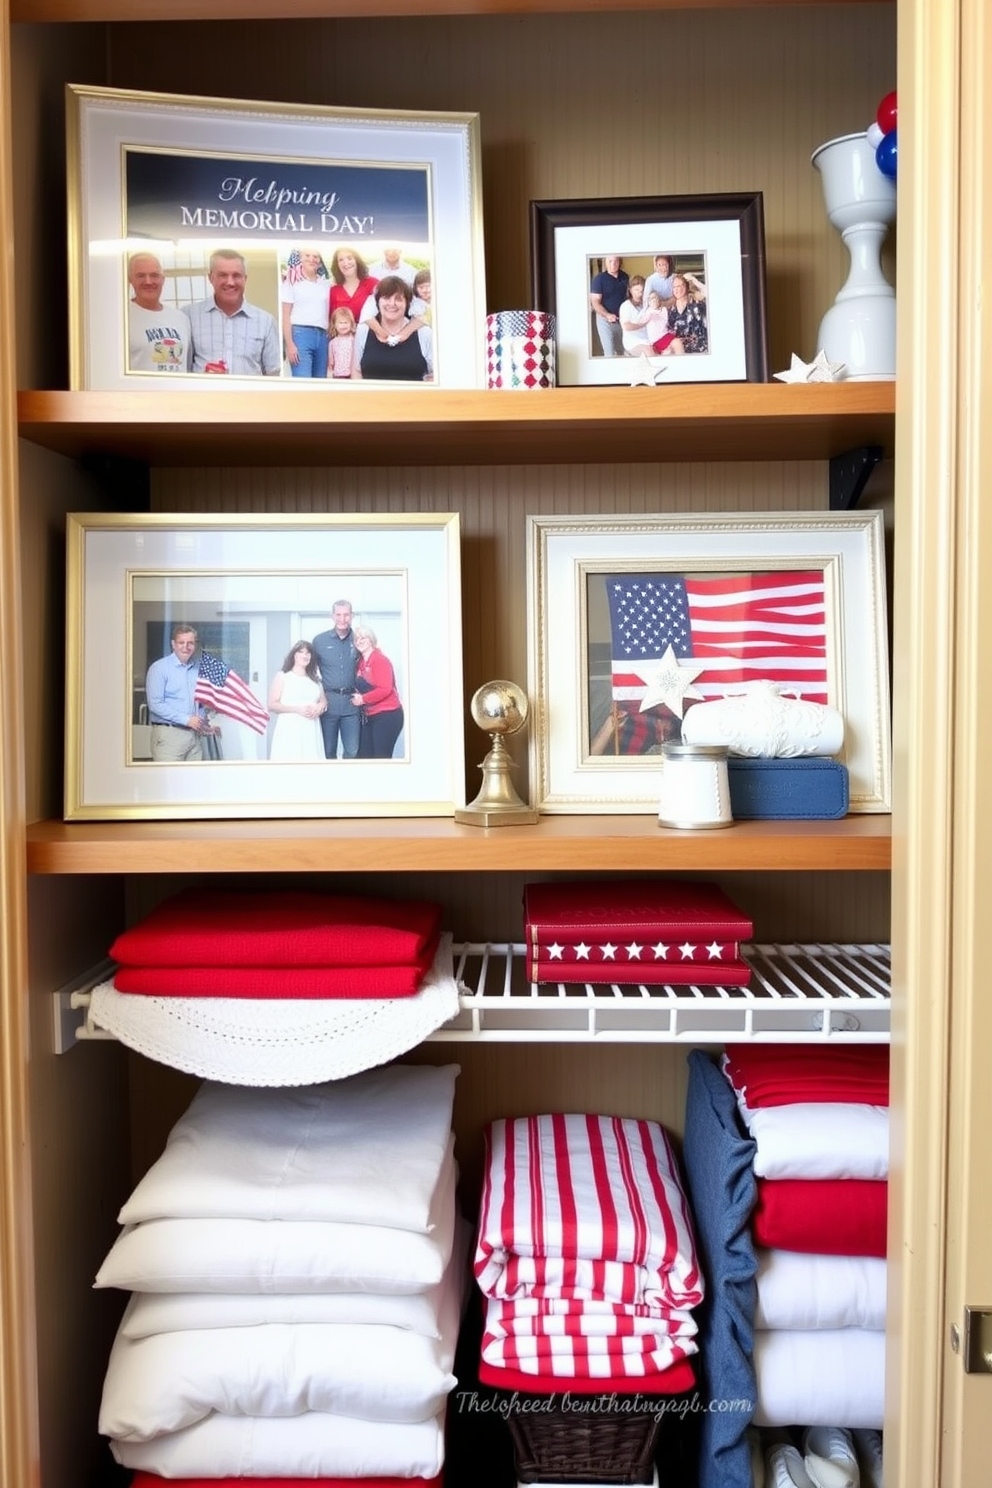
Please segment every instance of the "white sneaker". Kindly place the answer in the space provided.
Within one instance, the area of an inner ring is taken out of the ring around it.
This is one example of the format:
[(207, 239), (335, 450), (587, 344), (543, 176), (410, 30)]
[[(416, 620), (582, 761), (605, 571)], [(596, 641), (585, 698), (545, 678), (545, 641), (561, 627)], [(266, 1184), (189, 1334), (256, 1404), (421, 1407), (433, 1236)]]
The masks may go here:
[(882, 1436), (879, 1431), (867, 1429), (855, 1429), (852, 1434), (865, 1488), (883, 1488), (883, 1447)]
[(766, 1457), (766, 1488), (814, 1488), (805, 1468), (801, 1454), (795, 1446), (780, 1443), (769, 1448)]
[(803, 1435), (803, 1449), (806, 1471), (815, 1488), (860, 1488), (860, 1473), (851, 1431), (837, 1427), (810, 1427)]

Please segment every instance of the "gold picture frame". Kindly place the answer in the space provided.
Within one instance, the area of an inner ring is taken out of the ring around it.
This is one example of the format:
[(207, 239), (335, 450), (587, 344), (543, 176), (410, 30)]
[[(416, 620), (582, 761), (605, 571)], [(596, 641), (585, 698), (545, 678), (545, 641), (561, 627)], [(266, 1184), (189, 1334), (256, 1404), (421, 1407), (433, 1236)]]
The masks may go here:
[[(197, 393), (227, 387), (346, 392), (370, 385), (460, 389), (484, 387), (485, 276), (483, 249), (479, 120), (475, 113), (395, 112), (200, 98), (69, 84), (67, 88), (70, 348), (70, 384), (73, 390), (168, 389)], [(413, 331), (392, 341), (371, 334), (379, 286), (398, 275), (405, 288)], [(318, 324), (333, 307), (352, 312), (353, 332), (342, 329), (341, 358), (326, 372), (327, 326)], [(354, 363), (366, 364), (359, 381), (350, 375)]]
[[(750, 600), (735, 594), (732, 620), (719, 619), (721, 645), (711, 673), (697, 664), (687, 698), (708, 698), (745, 690), (733, 677), (736, 657), (742, 678), (781, 682), (783, 689), (836, 708), (844, 719), (844, 746), (838, 757), (848, 768), (851, 813), (891, 811), (891, 734), (883, 521), (881, 512), (841, 512), (558, 517), (528, 517), (528, 690), (532, 705), (530, 776), (534, 806), (543, 813), (652, 813), (658, 810), (662, 742), (680, 737), (680, 713), (666, 702), (652, 702), (647, 684), (669, 664), (667, 653), (699, 661), (715, 651), (693, 642), (693, 606), (714, 606), (718, 587), (743, 575), (756, 595), (768, 587), (799, 595), (776, 603), (792, 606), (788, 640), (782, 641), (780, 615), (768, 616), (766, 600), (760, 626), (748, 633)], [(620, 618), (618, 607), (629, 589), (639, 609)], [(680, 592), (678, 618), (670, 603), (672, 588)], [(621, 622), (635, 632), (621, 641)]]
[[(459, 522), (458, 514), (262, 515), (71, 513), (67, 519), (67, 659), (65, 813), (66, 820), (419, 816), (447, 816), (465, 802)], [(391, 674), (393, 696), (375, 701), (402, 710), (401, 729), (388, 758), (369, 750), (373, 709), (324, 671), (319, 642), (335, 624), (335, 605), (344, 602), (352, 613), (348, 628), (370, 630)], [(290, 697), (284, 679), (300, 646), (311, 651), (311, 724), (318, 742), (273, 750), (280, 714), (294, 711), (272, 705)], [(163, 681), (159, 662), (184, 662), (187, 670)], [(325, 713), (349, 717), (347, 725), (331, 728)], [(195, 693), (175, 695), (182, 679)]]

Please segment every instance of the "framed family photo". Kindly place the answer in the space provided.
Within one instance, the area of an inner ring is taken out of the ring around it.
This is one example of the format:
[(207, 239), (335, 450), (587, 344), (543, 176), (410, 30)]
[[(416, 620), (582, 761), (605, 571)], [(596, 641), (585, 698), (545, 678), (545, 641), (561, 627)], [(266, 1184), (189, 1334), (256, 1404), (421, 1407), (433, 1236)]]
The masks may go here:
[(195, 392), (215, 387), (352, 388), (363, 384), (466, 388), (484, 386), (485, 289), (478, 115), (352, 110), (141, 93), (69, 84), (67, 88), (70, 374), (74, 391), (166, 386)]
[(532, 290), (535, 307), (556, 316), (558, 381), (560, 385), (605, 385), (631, 383), (635, 358), (648, 357), (657, 384), (768, 380), (763, 200), (761, 192), (646, 198), (531, 201)]
[(891, 808), (891, 751), (883, 520), (879, 511), (528, 518), (528, 688), (533, 707), (530, 770), (535, 807), (544, 813), (646, 813), (658, 810), (662, 745), (682, 738), (682, 722), (696, 703), (740, 694), (770, 683), (786, 696), (835, 708), (843, 719), (843, 749), (836, 755), (848, 768), (851, 812), (888, 812)]
[(87, 514), (68, 518), (65, 819), (95, 819), (413, 816), (449, 816), (465, 798), (458, 514), (245, 516)]

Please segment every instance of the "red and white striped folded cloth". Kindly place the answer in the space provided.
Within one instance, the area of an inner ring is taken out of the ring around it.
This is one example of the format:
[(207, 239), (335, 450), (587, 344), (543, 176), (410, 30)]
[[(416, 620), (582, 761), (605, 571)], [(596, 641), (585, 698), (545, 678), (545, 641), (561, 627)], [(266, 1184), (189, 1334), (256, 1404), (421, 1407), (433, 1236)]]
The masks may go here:
[(512, 1303), (490, 1298), (487, 1303), (481, 1357), (486, 1364), (533, 1374), (548, 1374), (608, 1379), (619, 1374), (644, 1378), (662, 1373), (696, 1352), (696, 1324), (690, 1312), (665, 1309), (665, 1318), (634, 1315), (610, 1304), (572, 1303), (569, 1311), (546, 1312), (535, 1298)]
[(687, 1311), (701, 1303), (703, 1290), (688, 1205), (667, 1134), (657, 1122), (581, 1114), (556, 1114), (494, 1121), (487, 1129), (483, 1196), (474, 1270), (480, 1288), (486, 1297), (515, 1301), (527, 1298), (604, 1302), (662, 1310)]
[(663, 1324), (666, 1331), (678, 1332), (693, 1321), (689, 1309), (586, 1300), (581, 1301), (550, 1297), (546, 1298), (524, 1297), (511, 1302), (489, 1299), (490, 1317), (502, 1320), (508, 1326), (510, 1318), (516, 1321), (513, 1331), (524, 1333), (538, 1328), (550, 1336), (581, 1332), (591, 1336), (623, 1333), (645, 1335), (661, 1331), (659, 1324)]

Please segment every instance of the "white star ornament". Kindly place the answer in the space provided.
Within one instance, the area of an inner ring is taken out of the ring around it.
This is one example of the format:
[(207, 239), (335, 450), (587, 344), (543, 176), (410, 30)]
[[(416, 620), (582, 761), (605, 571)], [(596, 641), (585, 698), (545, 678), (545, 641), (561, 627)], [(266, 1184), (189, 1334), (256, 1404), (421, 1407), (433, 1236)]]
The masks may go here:
[(814, 383), (833, 382), (841, 380), (846, 367), (846, 363), (829, 361), (824, 351), (820, 350), (811, 362), (805, 363), (794, 352), (791, 357), (790, 368), (786, 371), (773, 374), (774, 378), (785, 383)]
[(684, 715), (684, 699), (702, 700), (705, 695), (691, 684), (705, 669), (705, 663), (679, 662), (670, 643), (657, 667), (645, 670), (644, 674), (647, 687), (639, 708), (641, 712), (658, 705), (666, 705), (680, 720)]

